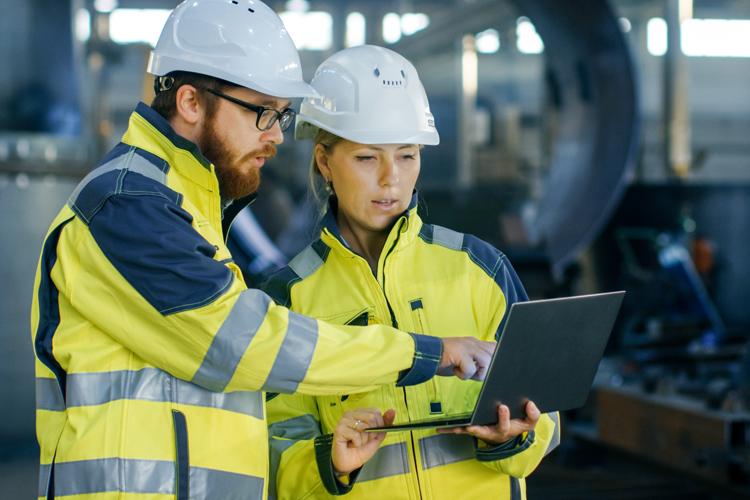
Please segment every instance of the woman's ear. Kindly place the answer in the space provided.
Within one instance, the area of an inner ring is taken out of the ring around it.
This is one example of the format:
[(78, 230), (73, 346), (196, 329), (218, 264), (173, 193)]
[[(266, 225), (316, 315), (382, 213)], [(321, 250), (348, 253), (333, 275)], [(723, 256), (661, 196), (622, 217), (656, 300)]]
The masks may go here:
[(317, 143), (315, 147), (314, 153), (317, 167), (321, 175), (322, 175), (326, 182), (330, 182), (332, 179), (331, 171), (329, 163), (329, 157), (325, 147), (323, 144)]

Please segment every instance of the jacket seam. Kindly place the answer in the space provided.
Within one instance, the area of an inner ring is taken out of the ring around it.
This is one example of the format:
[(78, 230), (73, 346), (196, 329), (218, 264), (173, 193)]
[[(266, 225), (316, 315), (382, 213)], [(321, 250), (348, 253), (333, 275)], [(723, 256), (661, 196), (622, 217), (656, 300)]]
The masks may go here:
[(201, 307), (207, 305), (213, 302), (225, 292), (233, 282), (234, 276), (230, 271), (229, 278), (225, 284), (216, 292), (210, 296), (194, 303), (184, 304), (164, 309), (159, 309), (160, 313), (165, 316), (186, 310)]

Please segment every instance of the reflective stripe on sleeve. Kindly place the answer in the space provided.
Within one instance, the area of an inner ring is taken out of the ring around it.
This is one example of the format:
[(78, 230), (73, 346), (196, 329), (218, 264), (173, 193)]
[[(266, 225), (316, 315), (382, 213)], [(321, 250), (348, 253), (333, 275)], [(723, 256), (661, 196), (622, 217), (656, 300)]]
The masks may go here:
[(560, 428), (559, 413), (555, 412), (547, 414), (554, 423), (554, 427), (552, 431), (552, 437), (549, 443), (545, 452), (545, 456), (547, 455), (560, 445)]
[(473, 440), (472, 436), (448, 434), (439, 434), (437, 435), (429, 436), (420, 440), (420, 449), (422, 460), (422, 467), (424, 470), (461, 461), (475, 459), (475, 452)]
[[(175, 480), (175, 463), (171, 461), (112, 458), (55, 463), (55, 495), (60, 496), (115, 492), (157, 494), (174, 494)], [(263, 478), (198, 467), (190, 467), (190, 485), (191, 497), (195, 498), (248, 499), (261, 499), (263, 492)], [(50, 465), (41, 465), (40, 476), (49, 474)], [(46, 496), (40, 480), (39, 496)]]
[(408, 473), (410, 469), (407, 453), (407, 448), (405, 442), (401, 442), (381, 447), (372, 458), (363, 466), (362, 470), (357, 479), (357, 482), (369, 481), (402, 474)]
[(249, 391), (242, 391), (227, 393), (212, 392), (185, 381), (177, 379), (162, 371), (155, 368), (146, 368), (136, 371), (122, 371), (67, 374), (67, 402), (63, 403), (59, 387), (55, 379), (37, 378), (37, 402), (39, 409), (49, 409), (61, 411), (68, 407), (94, 406), (125, 399), (167, 402), (220, 409), (243, 414), (257, 418), (263, 418), (263, 396), (261, 392)]
[(260, 326), (264, 321), (271, 299), (262, 291), (254, 289), (249, 289), (242, 292), (229, 315), (214, 338), (206, 354), (200, 367), (194, 376), (192, 382), (213, 391), (220, 392), (224, 390), (234, 374), (236, 368)]
[(318, 337), (318, 324), (316, 320), (290, 311), (286, 334), (264, 386), (263, 390), (269, 392), (293, 393), (304, 378), (311, 363)]

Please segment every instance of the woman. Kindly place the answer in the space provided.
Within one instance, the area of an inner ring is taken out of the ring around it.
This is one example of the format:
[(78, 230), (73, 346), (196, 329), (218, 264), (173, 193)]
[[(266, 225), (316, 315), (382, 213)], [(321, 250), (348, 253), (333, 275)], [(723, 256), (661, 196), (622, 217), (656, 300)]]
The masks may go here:
[[(440, 142), (424, 91), (414, 67), (397, 53), (375, 46), (360, 46), (336, 53), (319, 67), (312, 82), (321, 97), (304, 100), (297, 123), (297, 138), (315, 137), (310, 176), (316, 193), (327, 202), (320, 237), (268, 281), (266, 290), (274, 299), (298, 312), (342, 324), (392, 324), (406, 330), (444, 336), (457, 332), (473, 332), (481, 340), (495, 340), (510, 304), (528, 298), (508, 259), (492, 246), (472, 236), (420, 221), (414, 188), (420, 172), (420, 147)], [(327, 397), (279, 396), (269, 402), (268, 413), (272, 438), (272, 464), (277, 498), (324, 498), (351, 490), (350, 498), (456, 499), (461, 498), (525, 498), (524, 479), (559, 441), (558, 414), (542, 415), (532, 402), (527, 403), (525, 419), (510, 419), (507, 406), (499, 407), (497, 426), (463, 428), (442, 433), (431, 430), (389, 433), (379, 450), (382, 435), (372, 439), (360, 431), (378, 421), (395, 422), (472, 411), (480, 383), (441, 376), (424, 384), (403, 388), (396, 385), (367, 393)]]

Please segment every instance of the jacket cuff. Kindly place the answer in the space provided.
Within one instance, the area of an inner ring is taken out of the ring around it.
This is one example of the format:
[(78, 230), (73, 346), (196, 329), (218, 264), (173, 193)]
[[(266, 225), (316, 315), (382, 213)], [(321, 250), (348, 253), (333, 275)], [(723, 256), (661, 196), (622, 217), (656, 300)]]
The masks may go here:
[(413, 363), (411, 368), (400, 372), (396, 385), (400, 387), (405, 386), (417, 385), (433, 378), (437, 372), (442, 357), (443, 347), (442, 340), (436, 337), (411, 333), (415, 343), (415, 350)]
[(477, 460), (485, 462), (501, 460), (509, 458), (528, 449), (534, 443), (534, 430), (525, 435), (521, 435), (495, 446), (479, 448), (477, 440), (475, 440), (476, 456)]
[(318, 471), (323, 484), (328, 493), (335, 496), (342, 495), (350, 492), (362, 468), (357, 469), (349, 474), (349, 480), (348, 484), (344, 484), (337, 478), (333, 467), (331, 455), (333, 438), (333, 434), (327, 434), (316, 437), (314, 441), (315, 455)]

